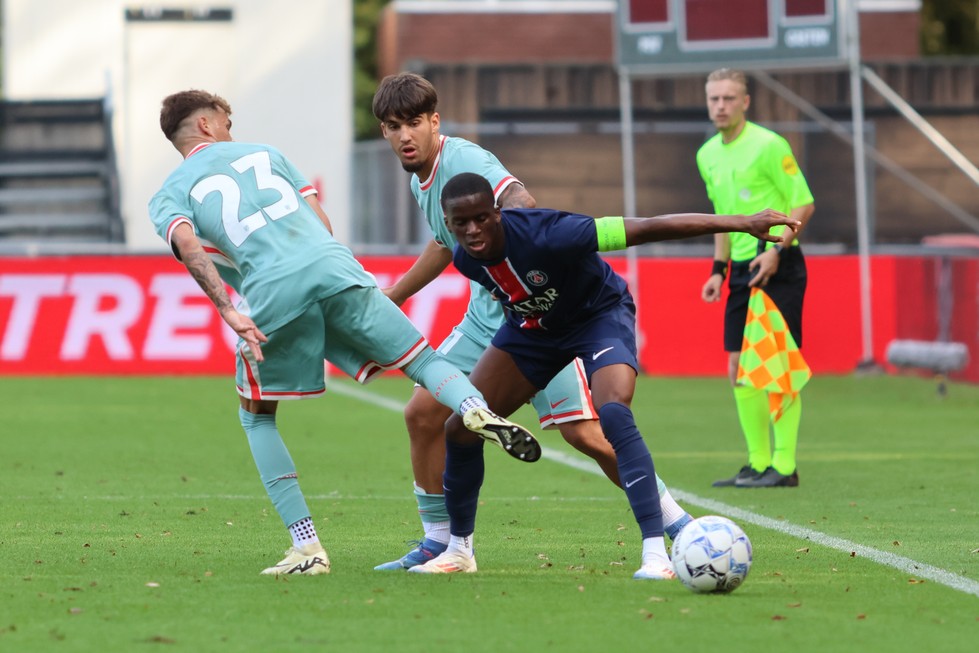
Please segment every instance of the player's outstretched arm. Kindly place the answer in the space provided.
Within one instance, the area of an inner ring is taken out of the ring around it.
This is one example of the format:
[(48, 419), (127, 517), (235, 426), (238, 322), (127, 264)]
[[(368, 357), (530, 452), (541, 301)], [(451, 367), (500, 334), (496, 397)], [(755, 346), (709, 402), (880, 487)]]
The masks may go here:
[(181, 223), (175, 228), (171, 237), (172, 245), (176, 250), (180, 259), (216, 308), (221, 316), (248, 345), (257, 361), (261, 362), (265, 359), (260, 348), (260, 342), (267, 342), (267, 338), (251, 319), (236, 310), (214, 265), (189, 224)]
[(770, 209), (749, 216), (739, 215), (687, 214), (673, 214), (644, 218), (624, 218), (626, 247), (645, 243), (692, 237), (708, 234), (731, 232), (745, 232), (763, 240), (774, 242), (782, 242), (782, 236), (769, 234), (769, 230), (774, 226), (785, 225), (794, 230), (800, 226), (800, 222)]
[(433, 281), (448, 267), (452, 259), (452, 251), (440, 245), (433, 239), (428, 244), (425, 249), (408, 270), (393, 286), (383, 289), (384, 293), (396, 304), (400, 306), (409, 298)]

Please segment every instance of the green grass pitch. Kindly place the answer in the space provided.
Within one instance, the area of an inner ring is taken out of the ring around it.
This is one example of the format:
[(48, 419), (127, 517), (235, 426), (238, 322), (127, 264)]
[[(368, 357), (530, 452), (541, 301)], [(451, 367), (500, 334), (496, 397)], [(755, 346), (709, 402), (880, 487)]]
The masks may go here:
[[(630, 578), (639, 563), (639, 534), (623, 495), (600, 475), (562, 461), (581, 460), (553, 431), (541, 434), (546, 459), (530, 466), (487, 448), (487, 471), (475, 540), (480, 571), (475, 575), (430, 577), (372, 571), (374, 564), (400, 556), (420, 531), (411, 491), (407, 438), (399, 409), (412, 387), (404, 378), (384, 378), (365, 388), (340, 380), (324, 399), (283, 404), (278, 419), (334, 569), (324, 577), (275, 579), (258, 575), (289, 546), (287, 534), (263, 491), (236, 415), (237, 401), (230, 378), (2, 378), (0, 384), (5, 408), (0, 432), (0, 651), (458, 651), (462, 652), (667, 650), (683, 653), (702, 651), (973, 651), (979, 638), (979, 438), (979, 387), (955, 384), (943, 400), (930, 380), (906, 377), (815, 377), (805, 393), (799, 489), (751, 490), (710, 488), (710, 481), (735, 472), (745, 458), (730, 393), (722, 379), (641, 378), (633, 406), (660, 473), (692, 514), (726, 513), (742, 525), (754, 545), (754, 565), (745, 584), (731, 595), (694, 595), (676, 582), (638, 582)], [(526, 409), (517, 418), (531, 426), (535, 420)]]

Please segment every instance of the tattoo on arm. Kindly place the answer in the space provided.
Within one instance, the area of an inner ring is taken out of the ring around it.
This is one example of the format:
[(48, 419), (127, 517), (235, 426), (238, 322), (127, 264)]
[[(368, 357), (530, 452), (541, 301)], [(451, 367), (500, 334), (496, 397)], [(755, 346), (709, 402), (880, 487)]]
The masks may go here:
[(511, 183), (503, 192), (500, 197), (499, 204), (501, 208), (536, 208), (536, 201), (521, 183)]
[(202, 250), (199, 250), (183, 254), (183, 261), (189, 272), (212, 302), (219, 312), (234, 308), (223, 282), (208, 255)]

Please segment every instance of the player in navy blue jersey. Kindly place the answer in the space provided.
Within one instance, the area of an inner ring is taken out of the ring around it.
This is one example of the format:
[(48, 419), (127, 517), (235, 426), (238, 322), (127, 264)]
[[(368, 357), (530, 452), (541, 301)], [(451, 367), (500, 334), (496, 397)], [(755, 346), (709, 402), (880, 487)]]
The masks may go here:
[[(517, 410), (574, 357), (581, 357), (603, 431), (616, 452), (620, 478), (643, 538), (642, 561), (636, 579), (666, 579), (675, 577), (664, 545), (662, 515), (652, 459), (630, 409), (638, 368), (635, 332), (635, 306), (626, 283), (598, 254), (644, 243), (731, 231), (746, 232), (766, 241), (783, 242), (781, 237), (768, 234), (775, 224), (797, 228), (800, 223), (770, 209), (751, 216), (719, 216), (703, 214), (679, 214), (649, 218), (593, 217), (548, 209), (501, 210), (495, 206), (491, 185), (479, 175), (465, 172), (448, 181), (440, 197), (447, 224), (457, 241), (452, 260), (461, 273), (485, 287), (504, 307), (505, 321), (469, 376), (473, 384), (482, 391), (491, 409), (505, 416)], [(482, 443), (454, 416), (446, 423), (447, 451), (444, 484), (451, 536), (447, 551), (426, 563), (408, 570), (417, 573), (476, 572), (472, 543), (479, 490), (484, 476)]]

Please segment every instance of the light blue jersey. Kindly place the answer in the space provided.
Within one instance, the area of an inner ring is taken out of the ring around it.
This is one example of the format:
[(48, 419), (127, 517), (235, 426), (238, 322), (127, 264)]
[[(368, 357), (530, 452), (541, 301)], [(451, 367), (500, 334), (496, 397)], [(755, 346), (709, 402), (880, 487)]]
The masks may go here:
[[(411, 179), (411, 191), (424, 213), (437, 243), (451, 250), (456, 244), (456, 240), (446, 225), (440, 203), (441, 190), (453, 176), (466, 172), (480, 174), (489, 181), (494, 190), (494, 198), (498, 201), (500, 196), (511, 183), (521, 183), (506, 170), (496, 156), (479, 146), (464, 139), (444, 136), (440, 137), (438, 156), (428, 179), (422, 182), (415, 174)], [(468, 374), (489, 345), (504, 320), (501, 304), (493, 299), (487, 290), (479, 283), (470, 280), (470, 301), (463, 319), (437, 350), (449, 361)], [(580, 362), (566, 366), (551, 382), (546, 389), (535, 396), (532, 402), (543, 428), (551, 428), (559, 424), (587, 419), (597, 419)]]
[[(464, 139), (441, 135), (439, 146), (439, 153), (431, 173), (427, 180), (421, 181), (416, 174), (411, 176), (411, 191), (427, 219), (435, 241), (441, 246), (451, 250), (456, 245), (456, 240), (446, 225), (440, 203), (441, 194), (445, 185), (453, 176), (465, 172), (480, 174), (490, 182), (497, 200), (505, 189), (512, 183), (520, 182), (507, 171), (494, 155), (481, 147)], [(476, 341), (488, 344), (503, 322), (503, 314), (500, 306), (480, 284), (470, 281), (470, 301), (463, 321), (458, 328)]]
[[(268, 145), (228, 142), (219, 142), (196, 147), (169, 177), (149, 205), (150, 215), (158, 234), (170, 244), (173, 229), (182, 222), (189, 223), (215, 262), (238, 273), (222, 270), (222, 275), (248, 302), (250, 315), (260, 329), (268, 333), (301, 315), (313, 303), (353, 287), (371, 287), (377, 284), (346, 247), (336, 241), (304, 198), (317, 191), (278, 150)], [(240, 287), (234, 285), (236, 275), (240, 275)]]

